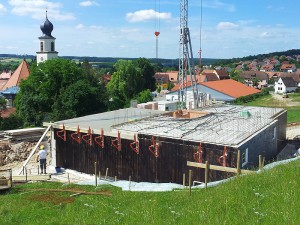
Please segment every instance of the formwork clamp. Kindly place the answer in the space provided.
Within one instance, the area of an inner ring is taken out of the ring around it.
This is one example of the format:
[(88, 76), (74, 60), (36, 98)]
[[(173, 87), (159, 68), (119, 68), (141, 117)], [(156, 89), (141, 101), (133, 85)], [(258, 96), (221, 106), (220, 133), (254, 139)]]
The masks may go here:
[(114, 148), (115, 148), (119, 151), (121, 151), (121, 142), (120, 133), (118, 130), (118, 134), (117, 138), (112, 140), (111, 143)]
[(194, 153), (194, 158), (196, 162), (201, 163), (203, 162), (203, 156), (202, 143), (200, 143), (198, 147), (198, 149), (196, 153)]
[(82, 140), (91, 146), (92, 146), (92, 133), (90, 128), (89, 126), (88, 133), (86, 135), (82, 135)]
[(66, 141), (66, 132), (64, 124), (63, 123), (63, 127), (62, 130), (60, 130), (56, 132), (57, 136), (58, 137), (64, 141)]
[(100, 136), (94, 138), (95, 143), (102, 148), (104, 148), (104, 131), (102, 127)]
[(154, 136), (152, 136), (152, 145), (149, 146), (149, 151), (157, 158), (159, 155), (159, 146), (155, 141)]
[(78, 143), (81, 143), (81, 135), (79, 125), (77, 127), (77, 131), (76, 132), (71, 134), (71, 138)]
[(224, 146), (224, 150), (223, 151), (222, 156), (219, 157), (218, 160), (217, 160), (220, 165), (224, 167), (227, 167), (227, 158), (228, 154), (226, 146)]
[(134, 142), (130, 143), (130, 146), (133, 151), (137, 154), (139, 154), (139, 143), (136, 139), (136, 134), (134, 134)]

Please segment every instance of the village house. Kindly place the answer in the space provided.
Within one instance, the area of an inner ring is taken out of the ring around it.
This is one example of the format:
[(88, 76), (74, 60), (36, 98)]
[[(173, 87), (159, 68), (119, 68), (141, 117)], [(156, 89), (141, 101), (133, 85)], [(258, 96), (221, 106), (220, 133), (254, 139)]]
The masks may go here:
[(297, 71), (297, 69), (295, 65), (296, 64), (285, 64), (287, 63), (283, 64), (282, 65), (280, 69), (283, 73), (284, 72), (292, 73)]
[(275, 88), (275, 93), (284, 94), (282, 93), (287, 93), (295, 91), (298, 85), (292, 77), (282, 77), (275, 83), (274, 90)]
[(256, 86), (259, 88), (268, 84), (269, 78), (268, 74), (264, 72), (260, 71), (243, 71), (240, 75), (240, 77), (244, 79), (244, 83), (248, 86), (252, 87)]

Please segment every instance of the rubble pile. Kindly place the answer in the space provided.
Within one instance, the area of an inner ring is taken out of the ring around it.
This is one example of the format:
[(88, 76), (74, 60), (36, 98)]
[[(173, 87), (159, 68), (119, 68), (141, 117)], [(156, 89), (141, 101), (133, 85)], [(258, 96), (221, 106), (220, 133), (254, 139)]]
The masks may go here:
[(21, 162), (27, 159), (32, 149), (34, 148), (35, 144), (34, 142), (20, 142), (16, 143), (9, 141), (4, 141), (0, 142), (0, 166), (2, 166), (15, 162)]

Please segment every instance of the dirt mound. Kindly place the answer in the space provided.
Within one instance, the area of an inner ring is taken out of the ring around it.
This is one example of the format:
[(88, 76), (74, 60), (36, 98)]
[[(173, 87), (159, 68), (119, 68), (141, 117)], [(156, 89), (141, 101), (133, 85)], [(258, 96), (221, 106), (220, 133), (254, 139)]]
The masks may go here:
[(35, 143), (29, 142), (20, 142), (16, 143), (8, 141), (3, 141), (1, 142), (0, 143), (0, 166), (2, 166), (15, 162), (21, 162), (25, 160), (26, 160), (34, 146), (35, 146)]

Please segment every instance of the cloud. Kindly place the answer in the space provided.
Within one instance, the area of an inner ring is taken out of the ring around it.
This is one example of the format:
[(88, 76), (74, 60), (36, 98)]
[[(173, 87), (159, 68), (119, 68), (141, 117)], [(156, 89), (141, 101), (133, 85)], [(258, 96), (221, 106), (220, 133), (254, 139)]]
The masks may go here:
[(127, 21), (132, 23), (136, 22), (140, 22), (144, 21), (153, 20), (158, 18), (164, 20), (172, 18), (171, 13), (160, 13), (155, 11), (151, 9), (149, 10), (142, 10), (131, 13), (127, 13), (126, 16)]
[(12, 9), (12, 13), (18, 16), (30, 16), (34, 19), (36, 19), (40, 20), (45, 17), (45, 10), (47, 7), (49, 17), (53, 18), (55, 20), (71, 20), (75, 19), (74, 15), (72, 13), (68, 13), (64, 12), (63, 14), (60, 10), (62, 7), (62, 3), (54, 3), (49, 1), (43, 0), (8, 0), (9, 4), (13, 7)]
[(1, 4), (0, 5), (0, 15), (4, 14), (7, 10), (5, 6)]
[(93, 6), (94, 5), (98, 6), (99, 4), (97, 2), (93, 1), (82, 1), (84, 2), (80, 2), (79, 5), (85, 7)]
[(225, 3), (219, 0), (213, 0), (211, 1), (207, 1), (203, 2), (203, 7), (219, 9), (225, 9), (227, 11), (232, 12), (236, 11), (235, 6), (232, 4)]
[(235, 29), (239, 27), (240, 26), (234, 23), (228, 22), (221, 22), (217, 25), (217, 29), (220, 30), (230, 30)]
[(76, 29), (80, 29), (84, 28), (84, 25), (83, 24), (79, 24), (74, 28)]

